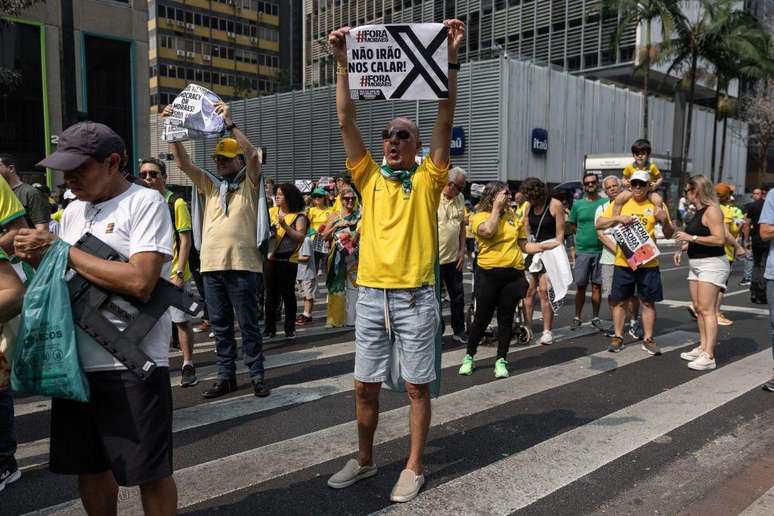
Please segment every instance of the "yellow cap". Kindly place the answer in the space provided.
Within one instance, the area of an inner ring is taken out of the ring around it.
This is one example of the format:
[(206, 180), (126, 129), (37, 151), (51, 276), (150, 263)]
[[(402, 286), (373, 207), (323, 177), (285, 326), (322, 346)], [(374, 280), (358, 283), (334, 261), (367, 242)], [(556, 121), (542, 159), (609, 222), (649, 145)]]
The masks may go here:
[(723, 199), (727, 198), (731, 195), (732, 191), (731, 186), (725, 183), (718, 183), (715, 187), (716, 194), (719, 198)]
[(222, 138), (216, 146), (215, 151), (212, 155), (213, 159), (217, 156), (222, 156), (228, 158), (234, 158), (239, 155), (244, 155), (236, 140), (232, 138)]

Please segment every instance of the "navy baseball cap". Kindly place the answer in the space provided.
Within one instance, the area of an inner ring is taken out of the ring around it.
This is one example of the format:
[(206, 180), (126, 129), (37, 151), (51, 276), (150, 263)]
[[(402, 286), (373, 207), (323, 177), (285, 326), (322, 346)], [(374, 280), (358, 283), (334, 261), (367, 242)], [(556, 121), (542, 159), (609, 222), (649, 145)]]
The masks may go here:
[(89, 158), (96, 158), (103, 159), (113, 153), (123, 156), (125, 152), (125, 145), (122, 139), (117, 133), (107, 126), (96, 122), (86, 121), (74, 124), (63, 131), (59, 137), (56, 151), (37, 164), (37, 166), (50, 168), (65, 171), (75, 170), (84, 164)]

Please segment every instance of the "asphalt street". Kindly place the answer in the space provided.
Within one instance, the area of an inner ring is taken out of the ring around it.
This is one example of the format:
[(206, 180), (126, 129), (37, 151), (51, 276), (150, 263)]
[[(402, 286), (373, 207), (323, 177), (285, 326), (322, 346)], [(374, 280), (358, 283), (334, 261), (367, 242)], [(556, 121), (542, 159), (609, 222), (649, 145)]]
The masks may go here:
[[(389, 493), (403, 467), (409, 444), (406, 395), (383, 391), (375, 457), (379, 474), (343, 490), (329, 489), (325, 481), (357, 451), (353, 393), (354, 332), (350, 329), (326, 330), (324, 294), (320, 295), (312, 323), (298, 328), (296, 340), (276, 339), (266, 344), (267, 381), (274, 391), (269, 398), (254, 398), (243, 367), (239, 375), (240, 391), (218, 400), (203, 400), (201, 394), (215, 378), (214, 342), (205, 335), (198, 335), (195, 358), (200, 384), (184, 389), (178, 386), (182, 357), (174, 351), (170, 360), (174, 402), (174, 461), (181, 514), (360, 514), (383, 513), (422, 514), (633, 514), (774, 515), (774, 394), (760, 390), (773, 367), (767, 306), (750, 304), (749, 291), (740, 286), (741, 264), (734, 268), (723, 311), (735, 324), (721, 328), (716, 371), (692, 372), (678, 354), (695, 346), (699, 335), (688, 310), (687, 266), (676, 268), (667, 254), (661, 266), (666, 300), (658, 305), (657, 341), (665, 353), (651, 357), (630, 337), (623, 353), (607, 353), (608, 339), (590, 326), (591, 302), (584, 308), (584, 326), (572, 332), (573, 295), (566, 300), (555, 323), (555, 344), (512, 346), (509, 359), (510, 378), (495, 381), (493, 374), (495, 350), (492, 344), (480, 347), (472, 377), (456, 375), (465, 347), (452, 341), (448, 328), (444, 340), (442, 394), (433, 401), (433, 420), (426, 451), (427, 483), (415, 501), (398, 505), (389, 502)], [(75, 478), (54, 475), (47, 470), (50, 402), (21, 394), (16, 397), (18, 453), (24, 476), (0, 494), (0, 514), (82, 514)], [(142, 514), (137, 488), (121, 489), (119, 514)], [(533, 328), (537, 339), (543, 322), (536, 319)], [(610, 321), (609, 310), (603, 302), (602, 318)], [(466, 290), (470, 290), (471, 274), (466, 272)], [(444, 305), (444, 319), (449, 322), (448, 305)]]

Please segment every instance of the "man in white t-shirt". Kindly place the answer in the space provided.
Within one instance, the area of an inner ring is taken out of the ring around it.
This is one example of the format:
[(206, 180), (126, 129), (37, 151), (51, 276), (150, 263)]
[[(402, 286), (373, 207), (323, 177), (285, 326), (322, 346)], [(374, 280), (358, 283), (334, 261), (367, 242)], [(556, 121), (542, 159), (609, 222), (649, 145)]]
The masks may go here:
[[(621, 191), (621, 181), (616, 175), (608, 175), (602, 182), (604, 191), (610, 200), (597, 208), (595, 215), (595, 223), (598, 237), (604, 246), (600, 260), (602, 280), (602, 296), (607, 299), (610, 305), (609, 295), (611, 291), (617, 245), (614, 239), (606, 232), (607, 228), (600, 229), (600, 219), (605, 219), (602, 215), (610, 203), (614, 201), (617, 196)], [(635, 296), (631, 298), (627, 307), (630, 321), (629, 328), (629, 333), (634, 339), (643, 339), (643, 330), (638, 320), (639, 308), (639, 298)], [(606, 333), (614, 333), (611, 328)], [(610, 307), (612, 314), (612, 305)]]
[[(102, 347), (78, 331), (80, 361), (89, 383), (90, 400), (85, 403), (53, 398), (51, 412), (50, 468), (52, 472), (79, 475), (79, 490), (84, 507), (89, 514), (116, 514), (118, 486), (140, 486), (144, 511), (151, 514), (175, 514), (177, 502), (176, 486), (172, 476), (172, 402), (167, 355), (171, 326), (169, 317), (166, 313), (138, 345), (158, 366), (146, 381), (141, 381)], [(125, 146), (120, 137), (104, 124), (83, 121), (70, 127), (60, 135), (57, 151), (37, 165), (64, 171), (65, 182), (78, 199), (68, 205), (62, 217), (59, 238), (72, 245), (88, 232), (127, 258), (129, 262), (107, 261), (72, 247), (69, 252), (69, 265), (91, 282), (106, 289), (148, 301), (160, 277), (169, 277), (169, 262), (172, 256), (172, 225), (166, 202), (158, 192), (127, 182), (120, 171)], [(47, 232), (22, 230), (14, 241), (16, 255), (36, 263), (56, 237)]]

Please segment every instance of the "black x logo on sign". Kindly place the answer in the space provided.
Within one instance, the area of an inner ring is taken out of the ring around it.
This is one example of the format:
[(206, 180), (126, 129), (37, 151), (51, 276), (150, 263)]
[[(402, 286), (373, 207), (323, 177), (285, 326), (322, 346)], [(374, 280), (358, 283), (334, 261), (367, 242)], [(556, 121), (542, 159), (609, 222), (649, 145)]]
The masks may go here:
[[(397, 25), (393, 26), (389, 25), (385, 27), (414, 65), (412, 69), (393, 92), (390, 98), (397, 99), (401, 98), (417, 77), (422, 76), (430, 87), (439, 98), (448, 98), (448, 74), (440, 68), (432, 56), (448, 37), (448, 29), (444, 26), (426, 48), (408, 25)], [(422, 64), (415, 53), (415, 50), (424, 58), (435, 76)], [(405, 34), (414, 46), (413, 50), (399, 34)], [(440, 80), (441, 86), (437, 85)]]

